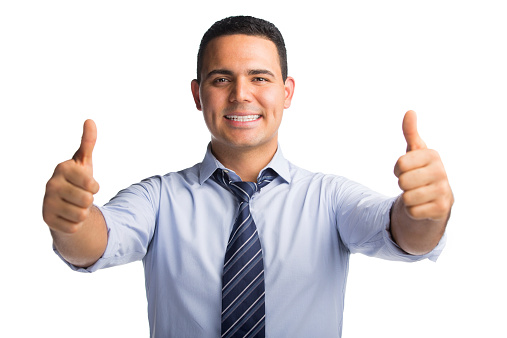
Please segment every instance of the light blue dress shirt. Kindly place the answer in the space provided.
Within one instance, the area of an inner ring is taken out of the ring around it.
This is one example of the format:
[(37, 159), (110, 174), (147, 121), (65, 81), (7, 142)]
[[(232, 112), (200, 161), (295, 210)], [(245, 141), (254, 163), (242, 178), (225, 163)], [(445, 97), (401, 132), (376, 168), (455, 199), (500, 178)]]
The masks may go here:
[[(341, 337), (344, 297), (350, 253), (361, 253), (390, 260), (415, 261), (426, 258), (436, 260), (444, 246), (445, 239), (430, 253), (420, 256), (407, 255), (390, 238), (390, 209), (396, 198), (388, 198), (343, 177), (310, 172), (288, 163), (279, 149), (268, 166), (279, 174), (278, 178), (255, 194), (250, 203), (251, 212), (257, 226), (263, 250), (265, 270), (266, 337)], [(210, 176), (217, 168), (224, 168), (212, 154), (209, 145), (203, 162), (179, 172), (149, 178), (122, 191), (101, 209), (106, 221), (109, 235), (106, 251), (95, 264), (87, 269), (80, 269), (68, 264), (76, 271), (89, 272), (142, 259), (144, 264), (151, 337), (219, 337), (221, 317), (221, 280), (225, 250), (237, 210), (237, 201), (234, 195), (214, 181)], [(231, 176), (240, 179), (231, 171)]]

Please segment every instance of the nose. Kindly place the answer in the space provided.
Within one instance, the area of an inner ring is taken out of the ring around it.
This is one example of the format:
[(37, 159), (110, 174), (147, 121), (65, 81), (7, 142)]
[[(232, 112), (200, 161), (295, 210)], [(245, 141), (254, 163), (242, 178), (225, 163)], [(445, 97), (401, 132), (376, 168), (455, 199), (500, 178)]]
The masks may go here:
[(229, 98), (230, 102), (250, 102), (251, 100), (251, 87), (249, 82), (248, 79), (240, 78), (238, 78), (231, 87), (231, 91), (230, 96)]

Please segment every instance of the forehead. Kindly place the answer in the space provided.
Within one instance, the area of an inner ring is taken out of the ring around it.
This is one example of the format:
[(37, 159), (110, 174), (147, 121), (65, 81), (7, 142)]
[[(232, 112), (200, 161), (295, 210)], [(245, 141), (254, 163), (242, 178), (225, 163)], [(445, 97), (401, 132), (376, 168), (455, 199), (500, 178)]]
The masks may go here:
[(276, 45), (270, 40), (261, 36), (253, 36), (240, 34), (222, 36), (212, 39), (207, 46), (204, 54), (202, 74), (205, 74), (214, 69), (222, 69), (239, 70), (242, 68), (252, 68), (259, 69), (264, 68), (268, 69), (274, 73), (281, 73), (279, 57)]

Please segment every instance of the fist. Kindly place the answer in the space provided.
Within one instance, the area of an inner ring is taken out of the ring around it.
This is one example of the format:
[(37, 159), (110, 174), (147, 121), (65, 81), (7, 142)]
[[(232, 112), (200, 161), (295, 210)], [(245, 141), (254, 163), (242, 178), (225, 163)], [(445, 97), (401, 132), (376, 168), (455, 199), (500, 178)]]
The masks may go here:
[(399, 187), (403, 190), (402, 199), (409, 215), (416, 219), (423, 219), (428, 218), (436, 220), (448, 219), (454, 199), (443, 164), (438, 153), (434, 150), (428, 149), (426, 145), (419, 135), (417, 129), (417, 118), (414, 111), (408, 111), (405, 115), (402, 127), (407, 145), (407, 150), (406, 154), (400, 157), (395, 165), (394, 172), (398, 180)]
[(93, 195), (98, 192), (99, 186), (93, 177), (92, 154), (95, 144), (97, 136), (97, 132), (95, 124), (92, 120), (88, 120), (84, 123), (82, 139), (80, 146), (72, 159), (59, 164), (56, 168), (53, 175), (46, 185), (46, 190), (43, 203), (43, 219), (52, 230), (68, 233), (74, 233), (79, 230), (82, 224), (87, 218), (93, 203)]

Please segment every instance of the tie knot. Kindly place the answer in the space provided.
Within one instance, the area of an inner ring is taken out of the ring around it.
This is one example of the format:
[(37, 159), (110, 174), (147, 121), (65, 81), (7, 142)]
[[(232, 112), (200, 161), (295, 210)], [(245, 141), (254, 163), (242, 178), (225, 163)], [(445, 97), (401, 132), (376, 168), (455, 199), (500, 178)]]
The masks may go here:
[(270, 183), (277, 175), (275, 171), (269, 168), (263, 172), (263, 173), (257, 182), (233, 181), (229, 178), (228, 171), (222, 169), (218, 169), (214, 172), (213, 177), (219, 184), (228, 189), (241, 201), (248, 202), (254, 193), (258, 191), (263, 187)]

